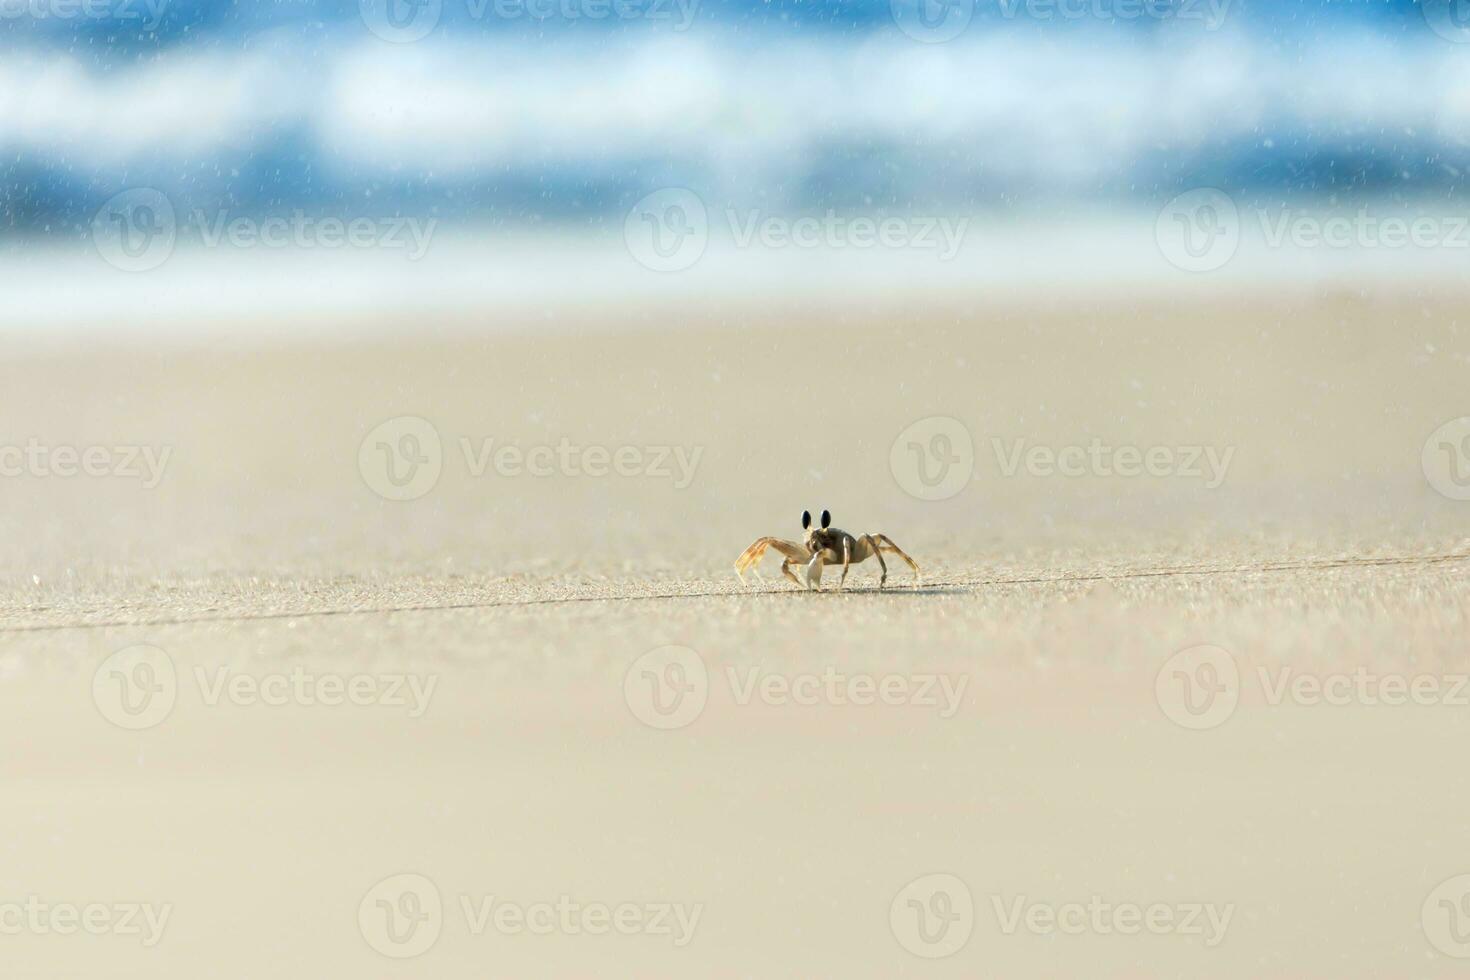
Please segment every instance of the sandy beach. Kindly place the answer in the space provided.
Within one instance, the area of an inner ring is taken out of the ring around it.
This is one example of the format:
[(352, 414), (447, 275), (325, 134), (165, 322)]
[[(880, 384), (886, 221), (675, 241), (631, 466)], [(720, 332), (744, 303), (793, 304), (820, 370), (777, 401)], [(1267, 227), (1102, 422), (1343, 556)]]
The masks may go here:
[[(0, 369), (5, 410), (0, 486), (0, 724), (6, 745), (0, 900), (7, 977), (514, 976), (1195, 976), (1350, 977), (1459, 975), (1469, 947), (1468, 808), (1470, 503), (1453, 498), (1470, 351), (1461, 290), (1429, 289), (1337, 290), (1105, 292), (1015, 302), (963, 296), (833, 304), (758, 301), (712, 313), (651, 304), (628, 312), (450, 319), (347, 344), (302, 323), (299, 341), (257, 343), (244, 323), (177, 345), (16, 343)], [(799, 538), (801, 510), (826, 510), (847, 531), (887, 533), (920, 563), (923, 585), (892, 558), (885, 590), (872, 561), (852, 568), (844, 591), (796, 592), (768, 557), (763, 581), (735, 579), (733, 559), (759, 535)]]

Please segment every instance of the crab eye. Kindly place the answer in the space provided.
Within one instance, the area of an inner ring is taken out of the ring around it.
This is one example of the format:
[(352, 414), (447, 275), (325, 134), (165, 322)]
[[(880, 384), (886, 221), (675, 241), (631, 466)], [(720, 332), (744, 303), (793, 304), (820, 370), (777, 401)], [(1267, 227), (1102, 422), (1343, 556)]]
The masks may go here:
[(809, 529), (811, 525), (811, 516), (809, 511), (804, 511), (802, 517), (802, 525), (803, 529)]
[(824, 530), (830, 526), (831, 520), (830, 511), (824, 510), (821, 515), (821, 526)]

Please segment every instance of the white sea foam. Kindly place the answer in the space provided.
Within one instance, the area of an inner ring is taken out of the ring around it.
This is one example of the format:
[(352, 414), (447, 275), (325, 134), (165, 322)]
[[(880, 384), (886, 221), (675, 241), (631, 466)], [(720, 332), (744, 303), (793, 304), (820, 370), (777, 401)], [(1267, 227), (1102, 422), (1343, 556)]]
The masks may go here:
[(700, 27), (686, 33), (526, 40), (503, 36), (451, 37), (402, 46), (342, 38), (311, 44), (285, 36), (260, 38), (246, 48), (183, 49), (104, 72), (68, 53), (11, 51), (0, 64), (0, 152), (42, 167), (64, 162), (114, 180), (123, 172), (186, 191), (207, 187), (211, 166), (236, 167), (283, 133), (299, 134), (317, 183), (358, 183), (415, 173), (439, 181), (560, 175), (571, 181), (684, 182), (738, 201), (838, 194), (845, 184), (880, 185), (914, 199), (968, 200), (1015, 189), (1029, 198), (1070, 191), (1097, 193), (1103, 181), (1123, 193), (1146, 193), (1152, 182), (1177, 178), (1180, 163), (1197, 153), (1226, 168), (1251, 154), (1277, 158), (1312, 145), (1345, 146), (1392, 161), (1399, 152), (1417, 167), (1435, 147), (1454, 149), (1470, 139), (1470, 63), (1456, 45), (1341, 33), (1284, 54), (1253, 34), (1227, 32), (1135, 36), (982, 34), (940, 45), (919, 45), (890, 31), (845, 39), (774, 36), (760, 42)]

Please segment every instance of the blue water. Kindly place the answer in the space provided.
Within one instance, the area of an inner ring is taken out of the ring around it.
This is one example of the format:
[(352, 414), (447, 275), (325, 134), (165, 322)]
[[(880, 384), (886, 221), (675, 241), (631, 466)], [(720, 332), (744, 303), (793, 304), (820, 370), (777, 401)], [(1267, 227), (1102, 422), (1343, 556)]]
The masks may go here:
[[(68, 240), (83, 236), (99, 205), (121, 190), (145, 185), (164, 191), (178, 208), (240, 213), (417, 214), (474, 225), (618, 225), (631, 202), (659, 186), (689, 186), (715, 206), (1036, 212), (1061, 221), (1077, 206), (1164, 201), (1182, 189), (1209, 184), (1263, 203), (1306, 195), (1459, 201), (1470, 159), (1470, 23), (1449, 3), (1278, 0), (1274, 3), (1160, 1), (1155, 14), (1137, 14), (1138, 0), (1069, 0), (1070, 7), (934, 1), (626, 0), (629, 17), (594, 17), (614, 0), (550, 0), (539, 17), (507, 0), (440, 0), (383, 22), (377, 0), (197, 1), (115, 0), (82, 16), (64, 5), (83, 0), (0, 0), (0, 235)], [(385, 40), (381, 24), (428, 24), (422, 38)], [(940, 42), (946, 19), (962, 12), (963, 28)]]

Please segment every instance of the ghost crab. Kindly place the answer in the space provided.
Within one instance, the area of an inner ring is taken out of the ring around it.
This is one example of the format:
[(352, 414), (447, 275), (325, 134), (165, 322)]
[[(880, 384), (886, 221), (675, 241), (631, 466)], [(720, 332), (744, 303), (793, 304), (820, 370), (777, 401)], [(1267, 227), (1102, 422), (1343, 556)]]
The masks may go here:
[[(870, 557), (876, 558), (880, 568), (879, 589), (886, 583), (887, 569), (883, 553), (896, 554), (912, 569), (918, 582), (922, 581), (918, 565), (888, 537), (880, 533), (870, 533), (857, 537), (831, 526), (830, 511), (822, 510), (819, 528), (813, 528), (810, 511), (804, 511), (802, 517), (804, 536), (802, 543), (771, 537), (759, 538), (741, 554), (734, 564), (740, 581), (748, 568), (761, 578), (757, 564), (769, 548), (774, 548), (784, 556), (781, 573), (799, 587), (820, 589), (822, 570), (826, 564), (842, 564), (842, 575), (837, 589), (843, 589), (850, 564), (860, 563)], [(803, 566), (805, 582), (794, 574), (791, 567), (795, 563)]]

